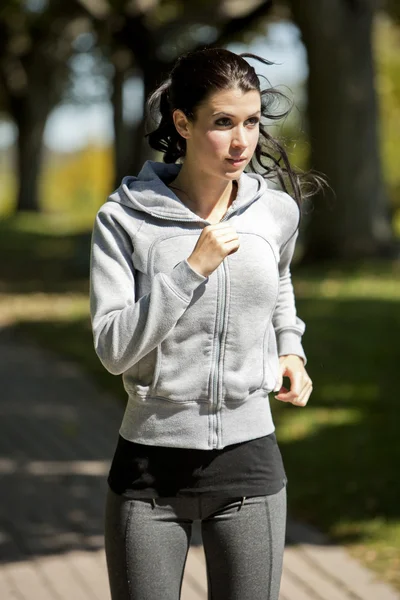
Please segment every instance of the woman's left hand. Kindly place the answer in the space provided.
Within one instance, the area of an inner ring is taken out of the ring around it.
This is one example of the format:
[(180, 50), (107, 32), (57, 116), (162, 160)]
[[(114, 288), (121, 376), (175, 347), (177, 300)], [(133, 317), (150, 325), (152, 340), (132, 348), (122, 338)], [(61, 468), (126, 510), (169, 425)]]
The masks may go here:
[[(275, 396), (276, 399), (284, 402), (289, 402), (297, 406), (304, 407), (307, 403), (313, 388), (312, 382), (305, 369), (303, 359), (296, 355), (285, 355), (279, 357), (280, 365), (280, 374), (274, 391), (279, 392)], [(289, 377), (291, 384), (289, 390), (282, 385), (284, 376)]]

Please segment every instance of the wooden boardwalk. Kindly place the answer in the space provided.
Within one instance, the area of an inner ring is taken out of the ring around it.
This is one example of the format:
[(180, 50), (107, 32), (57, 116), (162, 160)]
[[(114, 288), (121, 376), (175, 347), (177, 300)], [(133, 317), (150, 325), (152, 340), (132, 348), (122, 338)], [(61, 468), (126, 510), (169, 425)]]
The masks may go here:
[[(115, 400), (102, 392), (73, 365), (38, 348), (16, 342), (7, 330), (2, 330), (0, 337), (0, 600), (110, 600), (104, 556), (102, 527), (105, 481), (123, 409)], [(330, 545), (318, 532), (289, 520), (288, 535), (280, 600), (400, 600), (400, 596), (388, 586), (375, 581), (371, 573), (351, 558), (343, 548)], [(197, 527), (186, 566), (181, 600), (206, 600), (207, 593), (204, 557)]]

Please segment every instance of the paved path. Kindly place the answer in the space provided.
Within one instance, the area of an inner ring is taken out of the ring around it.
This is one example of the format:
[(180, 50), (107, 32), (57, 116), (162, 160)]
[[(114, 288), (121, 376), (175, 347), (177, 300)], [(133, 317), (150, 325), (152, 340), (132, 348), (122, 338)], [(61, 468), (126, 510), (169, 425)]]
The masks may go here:
[[(98, 389), (74, 365), (33, 346), (18, 344), (6, 329), (0, 336), (0, 600), (109, 600), (103, 545), (102, 529), (105, 480), (122, 414), (122, 407), (111, 397)], [(387, 586), (374, 581), (372, 574), (357, 563), (342, 548), (327, 544), (322, 535), (308, 528), (289, 521), (281, 600), (400, 600), (400, 596)], [(206, 600), (206, 579), (203, 553), (197, 528), (186, 566), (182, 600)]]

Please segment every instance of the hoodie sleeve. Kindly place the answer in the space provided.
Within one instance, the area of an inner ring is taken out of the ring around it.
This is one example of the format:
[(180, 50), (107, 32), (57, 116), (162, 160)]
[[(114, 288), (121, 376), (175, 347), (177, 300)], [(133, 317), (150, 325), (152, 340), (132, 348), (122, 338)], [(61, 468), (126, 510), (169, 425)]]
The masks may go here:
[(291, 278), (290, 265), (294, 252), (296, 242), (298, 235), (298, 229), (292, 236), (284, 246), (281, 251), (279, 265), (279, 271), (280, 283), (278, 299), (273, 316), (272, 322), (276, 333), (279, 356), (291, 354), (297, 355), (303, 358), (305, 365), (307, 360), (301, 341), (302, 336), (305, 330), (305, 324), (297, 315), (296, 311), (294, 291)]
[(159, 273), (154, 276), (149, 293), (139, 299), (135, 298), (135, 271), (131, 257), (133, 249), (130, 238), (118, 222), (106, 211), (99, 210), (93, 228), (91, 248), (90, 283), (90, 310), (95, 350), (104, 367), (113, 374), (121, 374), (131, 367), (163, 341), (175, 325), (190, 303), (194, 290), (207, 279), (192, 269), (186, 259), (178, 263), (169, 274)]

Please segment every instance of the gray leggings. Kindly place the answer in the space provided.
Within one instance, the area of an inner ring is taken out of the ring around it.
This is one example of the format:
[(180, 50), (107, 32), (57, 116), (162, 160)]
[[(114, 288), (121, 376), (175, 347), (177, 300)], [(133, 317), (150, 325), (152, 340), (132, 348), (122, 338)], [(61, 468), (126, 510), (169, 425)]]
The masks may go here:
[(286, 520), (286, 487), (275, 495), (234, 498), (203, 497), (205, 496), (128, 500), (108, 490), (106, 508), (105, 531), (105, 542), (108, 571), (112, 600), (179, 600), (185, 563), (190, 543), (193, 520), (201, 520), (201, 529), (207, 568), (209, 600), (278, 600), (283, 560)]

